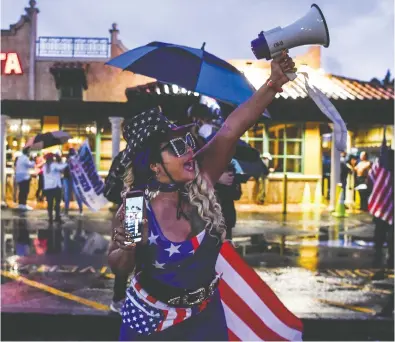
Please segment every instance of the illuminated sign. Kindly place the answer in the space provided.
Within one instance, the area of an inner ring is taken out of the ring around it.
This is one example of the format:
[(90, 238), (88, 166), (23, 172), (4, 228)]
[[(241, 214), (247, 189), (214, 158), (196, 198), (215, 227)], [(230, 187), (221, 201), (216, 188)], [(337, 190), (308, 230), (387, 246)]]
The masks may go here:
[(8, 52), (10, 53), (0, 53), (1, 67), (1, 74), (8, 75), (13, 75), (11, 74), (19, 75), (23, 74), (23, 73), (20, 61), (17, 53), (13, 52)]

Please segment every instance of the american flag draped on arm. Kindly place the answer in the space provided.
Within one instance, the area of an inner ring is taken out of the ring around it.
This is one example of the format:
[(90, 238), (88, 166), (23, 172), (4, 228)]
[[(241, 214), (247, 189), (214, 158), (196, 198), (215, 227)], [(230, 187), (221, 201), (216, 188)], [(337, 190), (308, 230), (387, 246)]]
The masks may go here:
[(222, 247), (216, 265), (216, 272), (223, 275), (219, 287), (222, 302), (225, 314), (229, 337), (229, 341), (302, 341), (303, 323), (286, 308), (275, 294), (270, 288), (248, 264), (241, 258), (233, 247), (227, 241)]
[(392, 180), (390, 168), (394, 166), (389, 165), (389, 148), (387, 147), (385, 133), (385, 127), (384, 129), (384, 134), (379, 158), (373, 165), (369, 173), (369, 179), (373, 185), (372, 191), (368, 201), (368, 210), (373, 216), (382, 220), (391, 225), (393, 222), (394, 207), (393, 188)]

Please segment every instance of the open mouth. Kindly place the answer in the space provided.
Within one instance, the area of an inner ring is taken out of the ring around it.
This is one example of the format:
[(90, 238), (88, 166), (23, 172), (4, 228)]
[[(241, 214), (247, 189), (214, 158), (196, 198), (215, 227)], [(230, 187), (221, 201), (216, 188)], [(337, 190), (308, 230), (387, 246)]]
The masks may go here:
[(190, 160), (185, 163), (184, 164), (184, 169), (189, 172), (193, 172), (195, 168), (195, 161), (192, 159)]

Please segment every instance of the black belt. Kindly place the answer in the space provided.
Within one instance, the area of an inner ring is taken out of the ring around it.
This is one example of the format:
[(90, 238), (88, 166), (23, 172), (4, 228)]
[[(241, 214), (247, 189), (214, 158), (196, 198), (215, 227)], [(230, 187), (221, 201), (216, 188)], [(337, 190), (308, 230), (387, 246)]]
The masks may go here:
[(216, 276), (207, 286), (203, 286), (197, 289), (193, 290), (178, 288), (165, 284), (154, 279), (142, 271), (139, 276), (138, 280), (143, 289), (150, 295), (158, 300), (175, 307), (188, 307), (200, 304), (205, 300), (212, 296), (219, 283), (220, 276)]

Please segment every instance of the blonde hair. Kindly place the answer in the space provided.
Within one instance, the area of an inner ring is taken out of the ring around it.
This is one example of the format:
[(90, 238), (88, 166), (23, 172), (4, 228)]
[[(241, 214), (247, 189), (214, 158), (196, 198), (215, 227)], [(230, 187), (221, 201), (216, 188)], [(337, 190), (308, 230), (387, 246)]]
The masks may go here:
[(194, 180), (186, 184), (190, 204), (197, 208), (199, 215), (206, 224), (205, 229), (211, 233), (214, 228), (222, 240), (223, 233), (226, 231), (221, 207), (217, 199), (214, 188), (202, 175), (199, 171), (198, 166), (196, 166), (196, 176)]
[[(221, 240), (224, 232), (226, 231), (221, 207), (218, 201), (213, 187), (202, 175), (199, 171), (199, 169), (196, 165), (196, 175), (195, 179), (187, 183), (185, 187), (187, 191), (190, 204), (196, 208), (200, 217), (205, 223), (205, 229), (211, 234), (214, 228)], [(129, 164), (126, 168), (123, 180), (124, 180), (124, 191), (130, 190), (134, 182), (134, 177), (132, 164)]]

